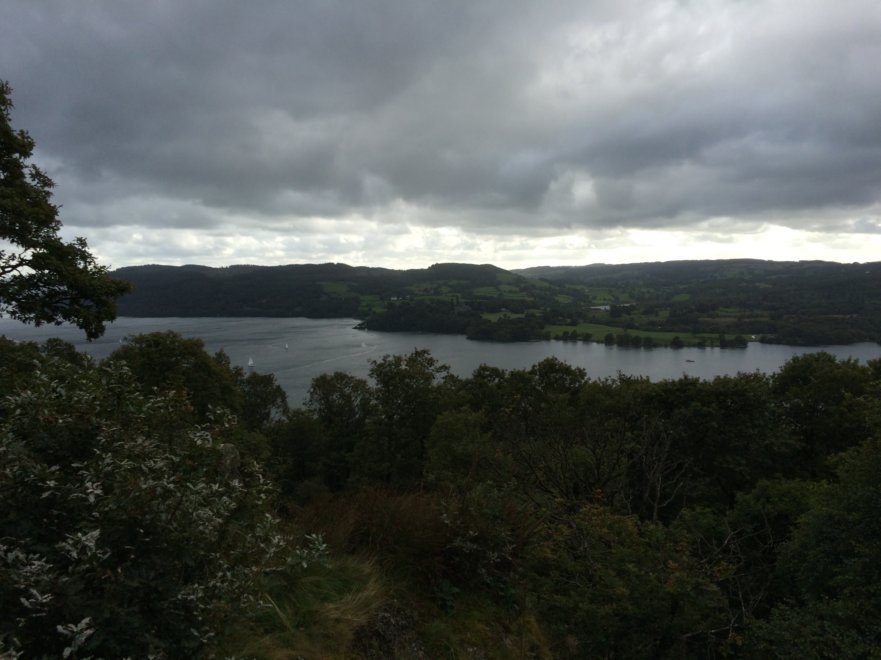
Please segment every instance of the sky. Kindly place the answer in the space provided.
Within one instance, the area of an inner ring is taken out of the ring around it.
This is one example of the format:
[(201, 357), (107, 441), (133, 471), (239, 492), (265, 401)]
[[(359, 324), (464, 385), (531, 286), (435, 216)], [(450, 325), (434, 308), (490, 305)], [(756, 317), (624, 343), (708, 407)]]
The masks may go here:
[(493, 263), (504, 268), (720, 258), (819, 259), (842, 262), (881, 261), (881, 3), (876, 0), (541, 0), (150, 0), (4, 0), (0, 33), (0, 76), (13, 86), (13, 126), (27, 130), (38, 144), (33, 160), (53, 178), (65, 237), (84, 236), (102, 264), (113, 268), (147, 263), (224, 265), (338, 262), (413, 269), (439, 262)]

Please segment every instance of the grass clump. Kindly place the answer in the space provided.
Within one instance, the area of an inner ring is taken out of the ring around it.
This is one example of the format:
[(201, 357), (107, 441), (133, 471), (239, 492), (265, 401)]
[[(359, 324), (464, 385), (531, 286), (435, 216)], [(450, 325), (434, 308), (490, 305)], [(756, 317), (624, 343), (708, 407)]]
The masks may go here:
[(338, 557), (308, 564), (305, 568), (298, 564), (267, 578), (260, 608), (247, 622), (231, 632), (220, 644), (220, 652), (241, 657), (273, 659), (351, 657), (348, 651), (356, 634), (384, 604), (387, 597), (383, 579), (372, 562), (352, 557)]

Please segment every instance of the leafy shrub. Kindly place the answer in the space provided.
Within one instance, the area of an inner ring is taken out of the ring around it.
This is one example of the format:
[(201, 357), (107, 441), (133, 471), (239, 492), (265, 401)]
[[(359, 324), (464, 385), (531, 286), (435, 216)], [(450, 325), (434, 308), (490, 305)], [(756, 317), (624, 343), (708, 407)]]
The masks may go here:
[(88, 363), (78, 367), (58, 357), (42, 356), (36, 367), (0, 404), (0, 639), (5, 649), (31, 656), (95, 655), (109, 657), (160, 655), (191, 655), (203, 647), (232, 613), (239, 614), (243, 602), (252, 602), (256, 581), (279, 555), (284, 542), (276, 532), (276, 520), (266, 512), (272, 491), (257, 465), (241, 459), (234, 446), (225, 442), (232, 431), (230, 417), (215, 411), (206, 426), (189, 423), (186, 398), (180, 393), (141, 394), (125, 367), (104, 368)]

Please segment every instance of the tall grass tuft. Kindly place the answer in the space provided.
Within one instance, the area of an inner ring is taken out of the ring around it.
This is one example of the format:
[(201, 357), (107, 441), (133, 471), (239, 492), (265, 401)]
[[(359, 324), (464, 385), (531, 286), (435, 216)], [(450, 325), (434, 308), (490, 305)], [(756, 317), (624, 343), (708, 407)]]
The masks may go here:
[(386, 591), (381, 577), (371, 562), (350, 557), (344, 557), (313, 563), (304, 568), (299, 563), (274, 576), (266, 582), (261, 610), (251, 613), (239, 628), (229, 633), (221, 642), (218, 649), (222, 654), (276, 660), (299, 658), (321, 658), (348, 657), (347, 651), (357, 630), (368, 622), (372, 614), (380, 609), (386, 601)]

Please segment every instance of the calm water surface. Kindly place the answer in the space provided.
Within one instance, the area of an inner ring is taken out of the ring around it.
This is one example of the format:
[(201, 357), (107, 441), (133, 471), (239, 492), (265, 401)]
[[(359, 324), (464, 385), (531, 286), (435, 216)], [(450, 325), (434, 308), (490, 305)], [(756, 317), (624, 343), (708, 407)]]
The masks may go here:
[(823, 349), (841, 358), (853, 357), (862, 361), (881, 357), (881, 345), (870, 343), (843, 346), (799, 347), (750, 343), (746, 349), (686, 348), (677, 350), (658, 348), (649, 350), (611, 347), (594, 343), (551, 341), (512, 343), (475, 342), (460, 336), (409, 333), (384, 333), (355, 330), (355, 319), (253, 318), (121, 318), (109, 325), (104, 337), (90, 343), (84, 340), (81, 330), (68, 326), (31, 327), (5, 318), (0, 320), (0, 334), (19, 341), (61, 337), (97, 358), (105, 357), (116, 348), (124, 337), (148, 332), (172, 330), (184, 336), (201, 338), (210, 352), (224, 349), (234, 365), (245, 367), (252, 358), (257, 371), (274, 374), (294, 406), (302, 402), (312, 378), (323, 373), (343, 371), (366, 378), (372, 360), (387, 354), (402, 354), (423, 347), (458, 375), (466, 376), (482, 364), (508, 369), (526, 368), (547, 357), (554, 356), (572, 365), (586, 369), (589, 376), (597, 378), (621, 374), (646, 376), (653, 380), (677, 378), (684, 374), (704, 378), (754, 371), (773, 372), (794, 355)]

